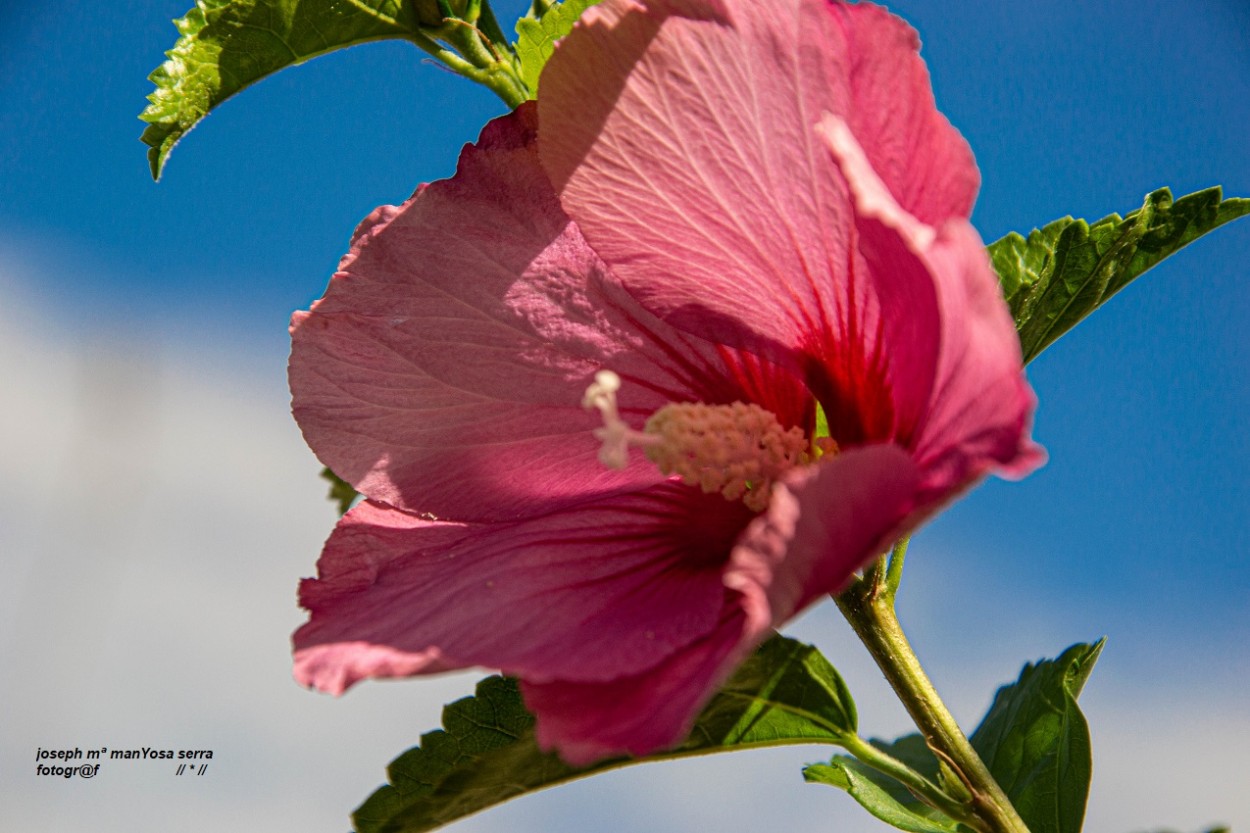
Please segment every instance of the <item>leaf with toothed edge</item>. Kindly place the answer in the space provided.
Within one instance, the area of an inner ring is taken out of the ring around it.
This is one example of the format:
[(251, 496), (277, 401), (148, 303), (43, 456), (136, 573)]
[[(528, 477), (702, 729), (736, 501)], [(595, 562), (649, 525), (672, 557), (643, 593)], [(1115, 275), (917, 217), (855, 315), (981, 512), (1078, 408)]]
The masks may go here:
[[(975, 833), (970, 829), (918, 801), (892, 779), (876, 771), (850, 756), (836, 756), (828, 763), (807, 765), (803, 770), (804, 779), (810, 783), (822, 783), (844, 790), (872, 815), (895, 828), (913, 833)], [(898, 794), (901, 789), (905, 797)]]
[[(1102, 649), (1103, 642), (1072, 645), (1059, 658), (1025, 665), (1017, 681), (999, 689), (988, 713), (969, 740), (1032, 833), (1079, 833), (1083, 819), (1092, 767), (1088, 727), (1076, 701)], [(969, 833), (966, 827), (920, 801), (900, 783), (853, 758), (839, 754), (827, 763), (814, 764), (804, 768), (804, 779), (841, 788), (877, 818), (911, 833)], [(940, 764), (919, 734), (910, 734), (890, 743), (874, 740), (870, 743), (935, 783), (954, 798), (966, 793), (954, 772)]]
[(583, 12), (601, 0), (564, 0), (550, 6), (538, 17), (524, 17), (519, 20), (516, 27), (518, 38), (515, 44), (515, 50), (521, 66), (521, 77), (528, 87), (531, 99), (537, 95), (539, 77), (544, 66), (553, 53), (555, 42), (569, 33)]
[[(810, 783), (820, 783), (836, 787), (846, 792), (875, 817), (897, 828), (914, 833), (975, 833), (964, 825), (922, 802), (898, 781), (849, 756), (839, 755), (828, 762), (808, 765), (803, 771), (804, 779)], [(942, 768), (919, 734), (913, 733), (890, 743), (872, 738), (871, 744), (939, 786), (955, 794), (947, 780), (949, 776)]]
[(697, 720), (688, 740), (673, 750), (645, 757), (612, 759), (584, 768), (571, 767), (552, 754), (540, 752), (533, 734), (534, 717), (525, 709), (515, 680), (495, 676), (480, 681), (475, 695), (449, 704), (443, 712), (444, 728), (422, 735), (420, 746), (407, 751), (388, 766), (389, 785), (379, 788), (352, 816), (357, 833), (420, 833), (526, 793), (629, 764), (686, 757), (724, 751), (801, 743), (833, 744), (856, 731), (857, 718), (854, 704), (839, 674), (815, 648), (776, 635), (754, 653), (712, 699)]
[(1093, 644), (1074, 644), (1055, 659), (1026, 665), (1015, 683), (1000, 688), (985, 718), (969, 740), (1033, 833), (1079, 833), (1082, 826), (1092, 771), (1092, 755), (1088, 725), (1076, 702), (1104, 646), (1103, 639)]
[(1142, 207), (1122, 218), (1115, 213), (1092, 224), (1066, 216), (1030, 233), (1026, 238), (1014, 232), (987, 247), (1017, 327), (1025, 363), (1029, 361), (1141, 274), (1191, 242), (1226, 223), (1250, 213), (1250, 199), (1237, 198), (1223, 199), (1221, 189), (1215, 186), (1174, 200), (1167, 187), (1148, 194)]
[(158, 180), (172, 147), (214, 108), (239, 91), (273, 73), (331, 51), (366, 42), (385, 39), (413, 39), (419, 35), (415, 0), (199, 0), (183, 18), (173, 21), (180, 35), (164, 63), (148, 77), (157, 87), (148, 97), (150, 103), (139, 117), (148, 124), (140, 139), (149, 146), (148, 157), (153, 178)]

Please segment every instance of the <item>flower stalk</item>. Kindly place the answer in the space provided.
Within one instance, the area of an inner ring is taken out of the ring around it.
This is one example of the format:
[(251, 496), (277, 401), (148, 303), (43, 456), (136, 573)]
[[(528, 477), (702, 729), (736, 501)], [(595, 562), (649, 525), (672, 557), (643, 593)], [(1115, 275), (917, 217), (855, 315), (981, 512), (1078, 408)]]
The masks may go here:
[(531, 97), (529, 91), (520, 75), (511, 48), (487, 0), (469, 0), (459, 14), (448, 0), (437, 0), (437, 13), (429, 23), (425, 23), (410, 37), (414, 44), (456, 72), (490, 89), (513, 110)]
[(879, 749), (856, 735), (849, 735), (838, 744), (861, 762), (893, 778), (902, 784), (914, 795), (954, 819), (975, 825), (966, 806), (946, 793), (938, 786), (910, 767)]
[(1028, 828), (942, 701), (922, 667), (903, 631), (896, 615), (895, 600), (907, 543), (904, 539), (895, 547), (890, 556), (882, 558), (842, 592), (833, 596), (839, 608), (870, 653), (916, 724), (930, 749), (942, 764), (962, 782), (971, 815), (966, 821), (986, 833), (1028, 833)]

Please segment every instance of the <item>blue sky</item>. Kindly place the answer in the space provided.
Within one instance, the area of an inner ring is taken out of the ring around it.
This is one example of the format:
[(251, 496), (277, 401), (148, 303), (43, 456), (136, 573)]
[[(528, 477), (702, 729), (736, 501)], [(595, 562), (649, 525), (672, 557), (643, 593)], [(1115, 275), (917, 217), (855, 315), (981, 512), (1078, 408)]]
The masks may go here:
[[(0, 462), (8, 486), (0, 513), (0, 553), (17, 578), (2, 595), (3, 696), (27, 728), (0, 728), (0, 764), (21, 768), (0, 808), (32, 830), (34, 794), (64, 803), (69, 784), (31, 783), (24, 760), (37, 744), (82, 743), (109, 724), (119, 745), (158, 742), (176, 726), (135, 708), (149, 690), (234, 683), (200, 702), (196, 741), (233, 749), (235, 785), (201, 789), (190, 805), (267, 807), (263, 786), (289, 757), (321, 755), (291, 718), (290, 733), (248, 743), (245, 730), (298, 712), (332, 737), (377, 733), (337, 779), (358, 778), (345, 799), (326, 800), (302, 829), (340, 830), (351, 804), (381, 777), (382, 764), (437, 720), (437, 697), (457, 696), (470, 683), (409, 683), (333, 701), (283, 687), (295, 579), (308, 573), (332, 518), (285, 406), (286, 319), (320, 294), (356, 223), (378, 204), (400, 202), (421, 182), (451, 174), (459, 147), (504, 107), (489, 92), (424, 63), (419, 51), (399, 43), (370, 44), (290, 69), (231, 100), (178, 146), (159, 185), (149, 179), (137, 115), (187, 0), (118, 0), (90, 14), (64, 0), (0, 10), (0, 348), (0, 395), (10, 400)], [(1104, 634), (1111, 640), (1086, 695), (1097, 748), (1110, 761), (1095, 782), (1090, 825), (1119, 830), (1250, 821), (1245, 791), (1220, 789), (1219, 755), (1199, 742), (1250, 727), (1250, 712), (1235, 695), (1250, 683), (1250, 522), (1249, 518), (1250, 306), (1250, 221), (1241, 221), (1196, 244), (1142, 278), (1029, 366), (1040, 401), (1034, 435), (1050, 452), (1048, 465), (1021, 483), (989, 482), (924, 530), (913, 545), (901, 614), (961, 719), (975, 722), (997, 685), (1026, 661)], [(920, 30), (939, 105), (974, 147), (984, 180), (974, 219), (986, 241), (1069, 214), (1091, 219), (1135, 208), (1147, 192), (1167, 184), (1177, 195), (1221, 183), (1228, 195), (1250, 196), (1250, 7), (1243, 2), (909, 2), (890, 4)], [(159, 597), (194, 599), (203, 616), (225, 604), (206, 575), (276, 590), (254, 601), (277, 612), (249, 629), (188, 628), (185, 672), (138, 661), (109, 645), (144, 631), (141, 610), (164, 616)], [(618, 807), (629, 789), (663, 790), (658, 782), (605, 779), (480, 817), (457, 829), (581, 829), (595, 803)], [(1135, 722), (1170, 738), (1198, 764), (1186, 797), (1132, 793), (1131, 750)], [(840, 664), (872, 676), (826, 609), (798, 624)], [(92, 638), (27, 640), (28, 616), (87, 616), (102, 629)], [(677, 829), (708, 820), (659, 802), (613, 829)], [(32, 677), (109, 693), (91, 708), (98, 725), (82, 724), (83, 703), (68, 695), (49, 699)], [(399, 708), (420, 696), (422, 724), (382, 732), (368, 710)], [(79, 794), (60, 816), (67, 831), (120, 796)], [(223, 668), (239, 638), (270, 646), (238, 676)], [(127, 785), (125, 808), (169, 799), (156, 778)], [(186, 519), (151, 540), (135, 507)], [(79, 680), (84, 644), (93, 645), (92, 681)], [(266, 761), (265, 774), (243, 779), (247, 757)], [(104, 602), (81, 587), (97, 580), (114, 589)], [(881, 733), (900, 730), (895, 713), (881, 710)], [(99, 494), (119, 489), (143, 496), (138, 504)], [(848, 811), (843, 830), (876, 829)], [(716, 765), (722, 779), (744, 778), (732, 763)], [(842, 801), (799, 790), (795, 802)], [(135, 481), (116, 484), (105, 473), (132, 470)], [(206, 543), (224, 524), (235, 533), (215, 546)], [(112, 421), (102, 427), (99, 410), (117, 401)], [(874, 690), (849, 673), (852, 691)]]

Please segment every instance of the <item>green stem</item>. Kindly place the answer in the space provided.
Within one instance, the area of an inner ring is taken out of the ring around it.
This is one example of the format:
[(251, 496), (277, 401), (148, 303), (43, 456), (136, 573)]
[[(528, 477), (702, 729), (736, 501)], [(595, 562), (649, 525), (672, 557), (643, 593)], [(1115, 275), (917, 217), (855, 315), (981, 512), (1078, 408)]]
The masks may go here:
[(475, 66), (482, 68), (489, 68), (499, 63), (499, 56), (491, 52), (491, 47), (477, 27), (472, 24), (456, 19), (451, 19), (445, 22), (446, 39), (454, 45), (463, 57)]
[(921, 666), (898, 621), (894, 604), (894, 595), (900, 576), (902, 551), (895, 549), (895, 559), (885, 568), (885, 582), (871, 580), (880, 573), (875, 569), (834, 598), (843, 614), (869, 651), (900, 699), (935, 755), (960, 778), (970, 795), (969, 801), (977, 826), (987, 833), (1028, 833), (1027, 827), (943, 703)]
[(509, 41), (502, 29), (490, 5), (489, 0), (482, 0), (479, 17), (476, 23), (487, 38), (502, 49), (509, 50)]
[(530, 98), (529, 90), (510, 67), (505, 67), (502, 63), (497, 67), (486, 70), (477, 75), (468, 76), (491, 89), (503, 101), (507, 104), (509, 108), (514, 110)]
[(901, 583), (903, 565), (909, 542), (909, 538), (903, 538), (896, 543), (890, 555), (885, 579), (886, 593), (892, 605)]
[(974, 824), (966, 807), (945, 793), (937, 786), (910, 767), (855, 735), (849, 735), (838, 744), (863, 763), (893, 778), (926, 803), (956, 820)]
[(467, 38), (462, 28), (454, 25), (435, 33), (460, 49), (469, 51), (470, 60), (455, 52), (440, 45), (435, 38), (423, 33), (411, 33), (409, 37), (415, 45), (458, 73), (492, 90), (513, 110), (529, 99), (528, 89), (520, 79), (510, 61), (510, 55), (503, 60), (496, 60), (482, 44), (475, 30)]

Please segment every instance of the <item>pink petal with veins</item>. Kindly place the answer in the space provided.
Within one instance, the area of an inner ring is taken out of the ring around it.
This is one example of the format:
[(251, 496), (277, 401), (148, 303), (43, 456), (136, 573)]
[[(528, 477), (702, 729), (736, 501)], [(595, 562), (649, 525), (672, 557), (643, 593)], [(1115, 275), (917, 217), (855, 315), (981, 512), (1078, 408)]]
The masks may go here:
[[(715, 690), (757, 644), (990, 472), (1021, 476), (1043, 459), (1027, 436), (1033, 405), (1011, 319), (979, 237), (966, 221), (978, 182), (967, 145), (935, 109), (914, 31), (878, 7), (821, 0), (604, 0), (561, 42), (541, 80), (540, 101), (489, 124), (450, 180), (425, 186), (403, 206), (382, 208), (361, 225), (323, 300), (294, 318), (291, 375), (295, 417), (321, 460), (371, 498), (342, 519), (300, 595), (311, 620), (295, 634), (297, 678), (336, 694), (364, 677), (403, 676), (479, 664), (517, 675), (541, 745), (580, 765), (608, 755), (643, 754), (678, 744)], [(582, 392), (600, 368), (621, 376), (620, 417), (634, 430), (668, 402), (754, 403), (811, 435), (818, 403), (841, 452), (786, 470), (760, 513), (664, 477), (636, 451), (621, 472), (597, 462), (599, 416), (581, 409)]]

